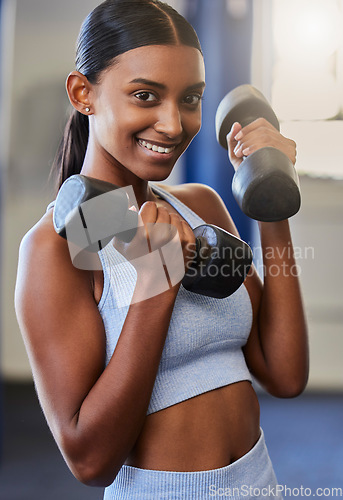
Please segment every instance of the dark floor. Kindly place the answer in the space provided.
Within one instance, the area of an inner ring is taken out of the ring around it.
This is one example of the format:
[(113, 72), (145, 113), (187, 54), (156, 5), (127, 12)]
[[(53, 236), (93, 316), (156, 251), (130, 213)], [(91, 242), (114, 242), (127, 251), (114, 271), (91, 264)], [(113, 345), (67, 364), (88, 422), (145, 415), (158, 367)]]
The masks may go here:
[(77, 481), (70, 472), (63, 459), (51, 435), (41, 410), (32, 384), (5, 384), (3, 388), (3, 410), (4, 415), (3, 430), (3, 450), (0, 471), (0, 500), (101, 500), (103, 495), (103, 489), (86, 487)]
[[(317, 488), (343, 488), (343, 394), (306, 394), (294, 400), (280, 400), (264, 395), (260, 395), (261, 409), (261, 422), (279, 483), (289, 489), (286, 493), (285, 498), (301, 497), (301, 487), (306, 488), (302, 496), (315, 496)], [(72, 476), (64, 462), (51, 436), (38, 404), (34, 390), (31, 384), (21, 385), (6, 384), (3, 388), (3, 446), (0, 470), (0, 500), (81, 500), (102, 499), (102, 489), (83, 486)], [(336, 493), (324, 490), (325, 498), (337, 498)]]

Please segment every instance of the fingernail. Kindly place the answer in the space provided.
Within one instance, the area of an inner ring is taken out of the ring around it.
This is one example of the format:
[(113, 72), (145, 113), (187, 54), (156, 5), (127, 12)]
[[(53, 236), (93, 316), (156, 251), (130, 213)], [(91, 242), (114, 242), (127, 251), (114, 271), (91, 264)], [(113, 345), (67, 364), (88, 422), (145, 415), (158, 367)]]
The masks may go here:
[(249, 148), (245, 148), (242, 152), (244, 156), (247, 156), (249, 153)]
[(238, 141), (243, 137), (243, 135), (242, 131), (239, 131), (234, 138), (237, 142)]

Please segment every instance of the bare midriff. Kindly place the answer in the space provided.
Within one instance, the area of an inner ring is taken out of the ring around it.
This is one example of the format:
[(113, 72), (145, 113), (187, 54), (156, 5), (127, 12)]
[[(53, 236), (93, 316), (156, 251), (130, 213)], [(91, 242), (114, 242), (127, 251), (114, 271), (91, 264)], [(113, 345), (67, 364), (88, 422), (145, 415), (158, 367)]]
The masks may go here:
[(141, 433), (125, 464), (139, 468), (172, 471), (194, 471), (214, 469), (226, 466), (243, 456), (252, 448), (259, 438), (260, 432), (259, 415), (260, 417), (259, 405), (255, 391), (249, 381), (242, 381), (210, 391), (149, 415), (147, 417)]

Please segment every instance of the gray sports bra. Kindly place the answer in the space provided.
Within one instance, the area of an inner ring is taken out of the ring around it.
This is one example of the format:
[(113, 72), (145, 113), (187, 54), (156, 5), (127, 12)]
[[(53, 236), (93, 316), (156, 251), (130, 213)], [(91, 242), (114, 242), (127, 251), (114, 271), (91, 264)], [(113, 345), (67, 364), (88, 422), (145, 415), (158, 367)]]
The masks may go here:
[[(244, 285), (228, 298), (220, 299), (199, 295), (188, 291), (181, 285), (175, 303), (147, 414), (152, 413), (211, 390), (243, 380), (252, 381), (242, 350), (248, 338), (252, 323), (252, 307), (248, 293)], [(133, 267), (110, 243), (99, 253), (104, 275), (104, 286), (102, 296), (98, 306), (106, 330), (106, 363), (108, 363), (114, 351), (126, 317), (136, 281), (136, 273)], [(204, 223), (202, 219), (174, 196), (157, 186), (151, 185), (153, 191), (175, 208), (192, 228)]]

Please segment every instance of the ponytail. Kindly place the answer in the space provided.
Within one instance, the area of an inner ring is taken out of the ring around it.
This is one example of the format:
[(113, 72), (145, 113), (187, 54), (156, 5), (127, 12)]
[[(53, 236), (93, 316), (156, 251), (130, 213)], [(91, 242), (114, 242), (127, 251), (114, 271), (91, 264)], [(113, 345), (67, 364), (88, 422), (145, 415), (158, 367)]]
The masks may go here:
[(89, 131), (88, 116), (73, 110), (69, 119), (65, 127), (64, 134), (58, 148), (51, 170), (51, 174), (56, 177), (56, 186), (58, 190), (66, 179), (72, 175), (80, 173), (83, 163), (87, 147)]

